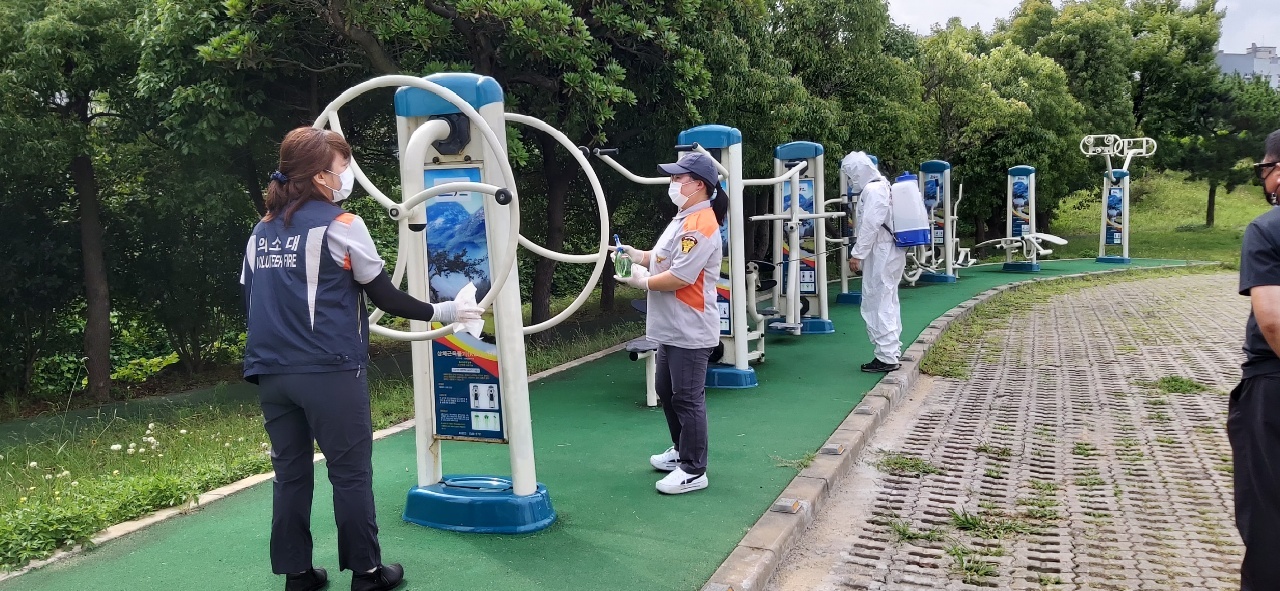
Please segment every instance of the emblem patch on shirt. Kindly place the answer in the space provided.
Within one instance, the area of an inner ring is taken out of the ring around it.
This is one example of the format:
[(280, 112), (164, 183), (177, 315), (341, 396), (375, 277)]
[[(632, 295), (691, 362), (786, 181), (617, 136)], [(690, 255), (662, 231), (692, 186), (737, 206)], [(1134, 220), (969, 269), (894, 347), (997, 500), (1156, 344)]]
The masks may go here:
[(683, 236), (680, 241), (680, 246), (681, 252), (687, 254), (696, 246), (697, 242), (696, 238), (692, 236)]

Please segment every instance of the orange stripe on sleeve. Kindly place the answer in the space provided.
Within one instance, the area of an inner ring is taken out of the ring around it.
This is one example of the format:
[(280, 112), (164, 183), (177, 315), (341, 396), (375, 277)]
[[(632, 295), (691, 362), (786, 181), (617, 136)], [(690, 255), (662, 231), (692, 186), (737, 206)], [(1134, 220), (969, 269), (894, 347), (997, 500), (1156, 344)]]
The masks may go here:
[(343, 267), (344, 270), (352, 270), (351, 262), (351, 258), (349, 253), (345, 255)]
[(704, 279), (706, 274), (705, 270), (700, 272), (696, 280), (688, 286), (676, 290), (675, 294), (678, 300), (697, 311), (702, 311), (705, 306)]
[(345, 212), (337, 216), (336, 220), (349, 225), (355, 220), (356, 216), (353, 213)]

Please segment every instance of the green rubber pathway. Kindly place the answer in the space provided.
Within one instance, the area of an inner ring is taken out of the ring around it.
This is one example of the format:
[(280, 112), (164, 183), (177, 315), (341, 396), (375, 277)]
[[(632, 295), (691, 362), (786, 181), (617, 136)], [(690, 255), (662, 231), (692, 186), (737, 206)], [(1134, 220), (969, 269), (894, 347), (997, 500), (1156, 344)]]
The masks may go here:
[[(797, 459), (818, 448), (879, 378), (856, 368), (872, 356), (857, 307), (831, 305), (837, 334), (800, 337), (768, 337), (767, 362), (757, 367), (758, 389), (708, 391), (711, 446), (708, 490), (676, 497), (663, 497), (652, 487), (660, 475), (648, 466), (648, 456), (669, 446), (662, 410), (643, 407), (644, 378), (640, 366), (619, 353), (533, 384), (531, 392), (539, 480), (547, 485), (559, 517), (555, 525), (537, 534), (515, 537), (449, 533), (407, 524), (399, 519), (406, 492), (414, 483), (414, 439), (411, 431), (374, 442), (374, 467), (384, 561), (405, 564), (408, 583), (403, 589), (426, 590), (622, 589), (685, 590), (700, 588), (797, 472), (778, 466), (776, 458)], [(268, 557), (271, 486), (266, 482), (188, 515), (169, 520), (80, 555), (1, 583), (0, 590), (46, 591), (253, 590), (284, 588), (282, 578), (271, 575)], [(901, 290), (905, 343), (910, 343), (934, 318), (981, 291), (1030, 276), (1002, 273), (997, 265), (964, 269), (959, 283)], [(318, 468), (313, 520), (316, 564), (330, 569), (331, 589), (346, 589), (350, 574), (338, 574), (329, 489), (322, 463)], [(506, 446), (445, 442), (445, 473), (508, 473)], [(1117, 268), (1088, 261), (1043, 261), (1041, 277)], [(1180, 265), (1183, 261), (1135, 260), (1132, 266)]]

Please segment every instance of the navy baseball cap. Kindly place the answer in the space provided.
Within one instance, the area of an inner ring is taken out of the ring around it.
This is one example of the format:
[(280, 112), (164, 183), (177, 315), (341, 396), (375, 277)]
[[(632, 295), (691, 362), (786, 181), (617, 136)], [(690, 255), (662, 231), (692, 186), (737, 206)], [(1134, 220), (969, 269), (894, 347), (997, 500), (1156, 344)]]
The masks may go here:
[(711, 193), (715, 194), (715, 188), (719, 185), (718, 181), (719, 175), (715, 164), (712, 158), (700, 152), (693, 152), (687, 154), (674, 163), (658, 165), (658, 169), (661, 174), (674, 175), (687, 173), (699, 180), (704, 181)]

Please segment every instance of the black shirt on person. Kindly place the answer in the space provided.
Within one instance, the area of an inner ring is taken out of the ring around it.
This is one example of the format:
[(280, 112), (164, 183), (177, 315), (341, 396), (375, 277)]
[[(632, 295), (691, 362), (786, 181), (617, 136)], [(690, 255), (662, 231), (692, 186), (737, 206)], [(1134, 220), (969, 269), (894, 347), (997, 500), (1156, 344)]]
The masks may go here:
[[(1239, 294), (1249, 296), (1252, 288), (1260, 286), (1280, 285), (1280, 208), (1274, 208), (1260, 216), (1248, 225), (1244, 233), (1239, 274)], [(1280, 374), (1280, 358), (1267, 342), (1251, 309), (1247, 325), (1243, 349), (1247, 358), (1242, 366), (1244, 378)]]

